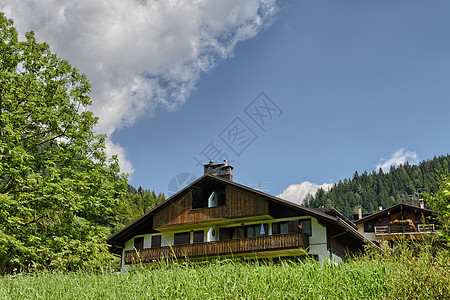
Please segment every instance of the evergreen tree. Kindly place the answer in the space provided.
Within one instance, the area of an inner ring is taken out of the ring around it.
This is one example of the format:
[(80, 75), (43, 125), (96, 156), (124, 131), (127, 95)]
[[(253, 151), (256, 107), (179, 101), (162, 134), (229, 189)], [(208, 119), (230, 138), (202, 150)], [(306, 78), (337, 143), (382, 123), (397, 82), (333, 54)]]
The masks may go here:
[(435, 193), (439, 188), (440, 179), (438, 170), (442, 169), (449, 171), (448, 166), (450, 162), (450, 155), (435, 157), (431, 160), (422, 162), (418, 165), (411, 165), (408, 163), (397, 167), (391, 166), (389, 172), (383, 172), (382, 168), (377, 172), (369, 173), (365, 171), (360, 175), (356, 171), (351, 179), (345, 179), (333, 187), (327, 192), (323, 190), (318, 190), (314, 197), (305, 199), (305, 205), (311, 207), (320, 207), (322, 206), (335, 208), (349, 218), (353, 215), (358, 206), (361, 205), (364, 213), (372, 213), (378, 211), (378, 204), (381, 203), (385, 208), (400, 203), (404, 203), (412, 205), (416, 205), (421, 192), (425, 190), (429, 193)]

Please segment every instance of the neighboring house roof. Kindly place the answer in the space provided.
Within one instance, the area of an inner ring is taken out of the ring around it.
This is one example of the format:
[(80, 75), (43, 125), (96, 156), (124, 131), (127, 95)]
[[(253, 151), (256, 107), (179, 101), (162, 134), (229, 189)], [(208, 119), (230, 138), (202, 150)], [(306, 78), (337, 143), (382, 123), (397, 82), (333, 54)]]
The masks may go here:
[(341, 213), (335, 209), (333, 208), (328, 208), (323, 207), (319, 208), (311, 208), (322, 213), (336, 217), (341, 219), (346, 222), (355, 229), (357, 230), (357, 226), (351, 221), (347, 218)]
[[(359, 216), (358, 213), (352, 215), (353, 220), (355, 220), (354, 223), (357, 219), (358, 221)], [(366, 213), (362, 214), (362, 217), (366, 217), (371, 215), (374, 213)]]
[(112, 246), (111, 252), (115, 253), (119, 253), (124, 246), (124, 243), (139, 234), (149, 233), (149, 229), (148, 225), (152, 224), (152, 220), (155, 213), (177, 199), (191, 188), (202, 182), (210, 179), (242, 189), (246, 190), (264, 197), (268, 200), (288, 208), (296, 210), (317, 218), (321, 222), (337, 225), (343, 233), (348, 233), (363, 244), (371, 244), (373, 243), (358, 232), (355, 225), (341, 214), (333, 209), (318, 209), (308, 208), (297, 204), (259, 191), (229, 180), (207, 174), (205, 174), (166, 200), (109, 237), (106, 242)]
[(418, 210), (430, 215), (434, 212), (433, 211), (428, 209), (418, 207), (407, 204), (403, 204), (401, 203), (375, 213), (371, 214), (353, 222), (357, 225), (380, 217), (391, 212), (392, 212), (403, 209), (412, 210)]

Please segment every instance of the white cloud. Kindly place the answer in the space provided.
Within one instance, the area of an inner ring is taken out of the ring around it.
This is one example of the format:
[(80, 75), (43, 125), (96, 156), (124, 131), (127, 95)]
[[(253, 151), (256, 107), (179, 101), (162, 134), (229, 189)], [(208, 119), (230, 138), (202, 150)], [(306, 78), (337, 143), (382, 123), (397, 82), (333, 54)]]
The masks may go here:
[[(9, 17), (14, 19), (16, 28), (22, 36), (25, 31), (34, 30), (39, 41), (47, 41), (58, 55), (66, 59), (88, 76), (93, 88), (91, 110), (99, 117), (98, 132), (110, 135), (118, 128), (132, 125), (142, 114), (152, 114), (156, 108), (174, 110), (180, 107), (195, 88), (201, 74), (213, 68), (218, 62), (231, 56), (237, 43), (254, 37), (264, 25), (269, 23), (276, 11), (276, 0), (241, 0), (216, 1), (200, 0), (196, 1), (170, 0), (163, 1), (151, 0), (85, 0), (71, 1), (49, 0), (5, 0), (0, 8)], [(125, 157), (125, 152), (120, 145), (108, 141), (110, 151), (117, 151), (121, 153), (121, 166), (131, 172), (132, 167)]]
[(132, 164), (125, 158), (127, 157), (126, 153), (126, 149), (125, 149), (119, 145), (114, 143), (109, 139), (108, 138), (105, 142), (105, 146), (106, 146), (105, 152), (108, 157), (112, 157), (113, 155), (117, 155), (118, 160), (119, 158), (121, 172), (126, 173), (132, 175), (135, 170)]
[(326, 183), (319, 185), (312, 183), (308, 181), (301, 182), (303, 183), (290, 185), (280, 194), (277, 197), (299, 204), (303, 204), (304, 198), (309, 194), (314, 196), (318, 189), (322, 188), (323, 190), (328, 191), (335, 185), (332, 183)]
[(390, 158), (386, 159), (380, 158), (381, 163), (377, 164), (376, 169), (378, 170), (381, 168), (384, 172), (388, 172), (389, 171), (391, 166), (398, 166), (402, 164), (404, 164), (408, 161), (411, 164), (416, 164), (419, 162), (419, 158), (417, 154), (415, 152), (411, 151), (407, 151), (406, 152), (404, 148), (402, 148), (393, 152)]

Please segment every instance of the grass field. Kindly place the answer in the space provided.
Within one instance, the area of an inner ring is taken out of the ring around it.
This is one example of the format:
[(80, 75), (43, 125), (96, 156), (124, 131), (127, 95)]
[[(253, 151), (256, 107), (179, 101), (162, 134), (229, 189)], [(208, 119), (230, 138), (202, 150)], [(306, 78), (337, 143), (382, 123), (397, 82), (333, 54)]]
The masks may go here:
[(103, 272), (93, 273), (86, 272), (56, 273), (46, 272), (25, 275), (7, 276), (0, 279), (0, 299), (222, 299), (446, 299), (450, 293), (450, 271), (449, 252), (444, 252), (434, 255), (424, 252), (414, 255), (410, 252), (399, 255), (383, 255), (367, 256), (337, 265), (330, 263), (319, 264), (311, 260), (294, 263), (287, 262), (273, 265), (261, 263), (249, 263), (226, 260), (198, 264), (185, 263), (165, 263), (154, 269), (144, 268), (125, 274)]

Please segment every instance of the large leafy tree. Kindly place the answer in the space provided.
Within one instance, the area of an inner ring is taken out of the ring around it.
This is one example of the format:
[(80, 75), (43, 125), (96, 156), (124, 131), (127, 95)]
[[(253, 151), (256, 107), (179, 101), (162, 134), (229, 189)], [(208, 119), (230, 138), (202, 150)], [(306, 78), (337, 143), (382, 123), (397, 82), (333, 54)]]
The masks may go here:
[(104, 150), (104, 137), (95, 135), (93, 129), (97, 119), (87, 109), (90, 104), (90, 86), (85, 75), (81, 74), (66, 61), (60, 59), (51, 52), (48, 45), (37, 42), (32, 32), (27, 33), (24, 41), (20, 41), (12, 21), (0, 13), (0, 203), (0, 269), (48, 267), (70, 269), (82, 267), (97, 267), (108, 253), (103, 241), (107, 233), (105, 228), (113, 222), (113, 208), (126, 191), (126, 182), (120, 177), (117, 159), (107, 159)]
[(436, 219), (438, 222), (440, 231), (439, 235), (440, 241), (447, 244), (447, 247), (450, 247), (450, 174), (445, 170), (440, 172), (441, 177), (439, 183), (439, 188), (437, 192), (433, 194), (426, 194), (425, 196), (427, 200), (428, 205), (436, 212)]

